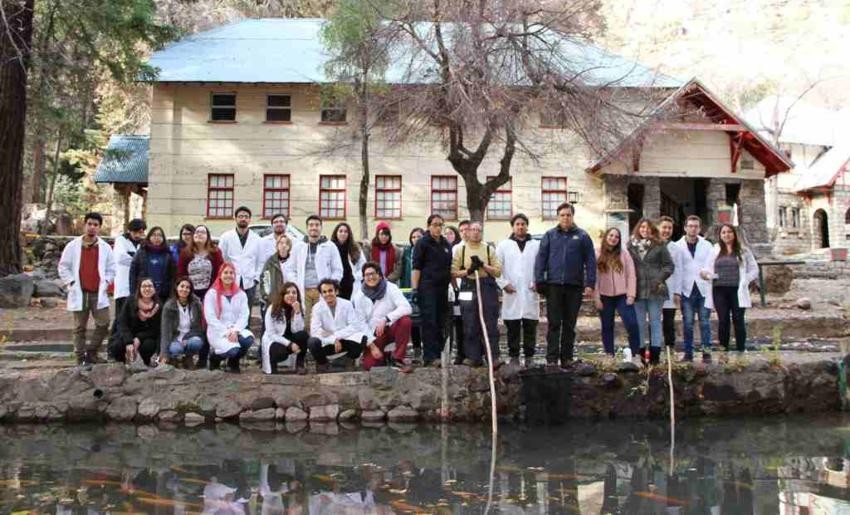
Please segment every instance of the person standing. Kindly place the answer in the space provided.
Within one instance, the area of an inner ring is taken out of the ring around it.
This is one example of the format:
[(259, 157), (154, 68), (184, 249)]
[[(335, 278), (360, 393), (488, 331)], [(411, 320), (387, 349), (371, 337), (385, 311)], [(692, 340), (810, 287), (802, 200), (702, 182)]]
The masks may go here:
[(673, 274), (667, 280), (668, 298), (662, 306), (662, 324), (665, 346), (672, 347), (671, 351), (675, 351), (675, 341), (676, 337), (675, 322), (676, 311), (680, 309), (681, 305), (682, 275), (684, 267), (684, 256), (681, 249), (672, 239), (674, 227), (674, 220), (668, 216), (661, 216), (658, 226), (660, 239), (664, 242), (674, 264)]
[[(649, 364), (658, 364), (660, 355), (662, 336), (661, 309), (668, 296), (666, 281), (673, 273), (674, 265), (665, 243), (659, 239), (657, 229), (650, 220), (644, 218), (638, 221), (628, 245), (629, 252), (635, 265), (637, 284), (635, 307), (641, 346), (646, 344), (646, 325), (648, 316), (650, 329)], [(645, 349), (641, 354), (644, 362), (647, 362)]]
[(748, 285), (758, 278), (758, 266), (753, 253), (740, 242), (736, 228), (729, 224), (722, 224), (719, 230), (719, 243), (714, 247), (709, 268), (705, 276), (713, 279), (712, 294), (706, 301), (707, 308), (716, 310), (718, 318), (718, 341), (728, 352), (730, 339), (730, 316), (734, 327), (737, 352), (746, 351), (746, 326), (745, 315), (746, 309), (752, 306)]
[(264, 262), (261, 255), (261, 238), (253, 231), (249, 229), (252, 215), (250, 209), (244, 206), (239, 206), (233, 214), (236, 221), (236, 228), (227, 231), (220, 236), (219, 243), (223, 261), (233, 265), (237, 274), (237, 284), (247, 297), (249, 309), (254, 302), (256, 287)]
[(179, 277), (188, 277), (192, 284), (194, 295), (203, 301), (207, 291), (218, 275), (219, 270), (223, 262), (221, 251), (212, 240), (209, 230), (206, 226), (200, 225), (195, 228), (192, 244), (183, 249), (180, 255), (177, 268)]
[(634, 306), (636, 297), (637, 286), (635, 266), (631, 254), (623, 249), (621, 234), (618, 228), (609, 228), (605, 234), (597, 255), (596, 299), (595, 303), (600, 315), (603, 347), (606, 354), (613, 356), (615, 352), (614, 339), (614, 328), (615, 312), (619, 314), (628, 335), (629, 349), (634, 357), (640, 352), (640, 335)]
[(711, 294), (711, 279), (707, 276), (712, 256), (712, 245), (700, 235), (701, 225), (701, 220), (698, 216), (692, 215), (687, 217), (685, 225), (685, 235), (676, 243), (680, 247), (684, 265), (682, 269), (681, 284), (681, 301), (683, 321), (684, 361), (693, 361), (694, 353), (694, 315), (698, 317), (700, 329), (702, 356), (704, 361), (711, 361), (711, 336), (710, 309), (705, 305), (707, 297)]
[(250, 313), (250, 307), (246, 293), (238, 286), (236, 269), (232, 264), (225, 262), (220, 269), (218, 277), (205, 296), (204, 305), (204, 314), (207, 327), (206, 334), (212, 353), (209, 359), (212, 370), (218, 369), (222, 359), (227, 359), (228, 372), (240, 373), (240, 358), (245, 355), (254, 341), (254, 335), (247, 329)]
[(160, 343), (162, 304), (157, 293), (154, 281), (148, 277), (141, 277), (136, 292), (130, 301), (126, 302), (119, 317), (119, 327), (118, 332), (110, 344), (109, 353), (117, 361), (130, 365), (140, 360), (147, 366), (152, 366), (151, 357), (157, 353)]
[(372, 239), (369, 251), (370, 260), (381, 265), (383, 276), (392, 283), (398, 283), (402, 274), (402, 253), (400, 249), (392, 243), (392, 237), (390, 229), (390, 225), (386, 222), (382, 221), (377, 224), (374, 238)]
[(328, 356), (338, 353), (345, 352), (352, 363), (360, 356), (368, 338), (365, 322), (361, 320), (350, 301), (338, 297), (339, 288), (338, 281), (331, 279), (323, 279), (319, 284), (322, 300), (315, 305), (311, 317), (310, 335), (314, 338), (308, 346), (311, 353), (317, 364), (317, 372), (328, 372)]
[(114, 287), (115, 313), (112, 329), (113, 336), (117, 331), (117, 320), (124, 303), (131, 294), (131, 286), (129, 277), (132, 261), (142, 242), (145, 238), (146, 224), (144, 220), (138, 218), (130, 220), (125, 233), (116, 237), (114, 241), (113, 250), (116, 271)]
[(305, 329), (305, 325), (300, 294), (295, 284), (291, 282), (285, 282), (271, 298), (270, 304), (265, 315), (265, 329), (261, 343), (262, 371), (267, 374), (278, 374), (278, 365), (292, 355), (296, 355), (295, 372), (300, 375), (306, 374), (305, 358), (309, 346), (315, 343), (315, 339), (311, 337)]
[(159, 363), (164, 364), (172, 360), (180, 360), (185, 369), (194, 369), (193, 356), (201, 353), (206, 345), (203, 324), (203, 306), (201, 302), (193, 293), (191, 281), (187, 277), (182, 277), (177, 280), (172, 297), (163, 305), (160, 336)]
[(456, 246), (457, 244), (461, 243), (462, 239), (460, 231), (456, 227), (452, 226), (446, 226), (443, 232), (444, 237), (445, 237), (452, 247)]
[[(84, 216), (85, 233), (69, 242), (63, 250), (58, 266), (58, 274), (67, 289), (67, 310), (74, 313), (73, 339), (77, 364), (82, 365), (98, 363), (97, 355), (104, 339), (109, 331), (109, 298), (107, 293), (108, 287), (115, 277), (115, 264), (111, 246), (98, 237), (102, 222), (102, 215), (92, 211)], [(88, 345), (86, 345), (86, 329), (90, 315), (94, 318), (95, 327)]]
[(499, 243), (496, 249), (496, 255), (502, 264), (502, 274), (495, 280), (503, 293), (502, 299), (501, 316), (507, 328), (507, 342), (512, 365), (519, 365), (520, 340), (522, 336), (522, 350), (526, 369), (532, 365), (535, 351), (537, 326), (539, 318), (539, 297), (534, 288), (534, 266), (539, 249), (539, 242), (532, 239), (528, 232), (529, 221), (526, 215), (519, 213), (511, 218), (512, 233), (509, 238)]
[(558, 225), (546, 232), (541, 240), (540, 247), (535, 264), (535, 285), (537, 291), (546, 296), (548, 324), (547, 339), (547, 367), (557, 367), (559, 360), (562, 367), (568, 366), (574, 361), (575, 329), (583, 294), (589, 296), (593, 295), (596, 279), (596, 263), (594, 245), (588, 234), (574, 223), (574, 206), (566, 202), (557, 207)]
[(306, 324), (310, 327), (310, 319), (314, 305), (319, 301), (320, 296), (318, 287), (321, 280), (327, 278), (339, 282), (343, 276), (342, 260), (336, 246), (321, 234), (322, 228), (322, 220), (317, 214), (309, 215), (306, 221), (307, 232), (303, 245), (293, 246), (289, 263), (290, 274), (286, 275), (298, 286), (299, 292), (303, 292), (304, 296)]
[[(288, 219), (287, 215), (281, 213), (273, 215), (271, 219), (272, 232), (261, 238), (261, 247), (260, 254), (261, 260), (264, 264), (277, 250), (277, 243), (282, 237), (287, 237)], [(301, 242), (292, 241), (291, 246), (293, 247)]]
[[(465, 359), (463, 364), (474, 367), (481, 367), (486, 354), (484, 332), (486, 331), (490, 345), (492, 360), (491, 366), (495, 369), (501, 365), (499, 347), (498, 317), (499, 313), (499, 288), (495, 279), (501, 276), (502, 265), (494, 249), (482, 240), (483, 229), (480, 222), (472, 221), (467, 230), (468, 239), (454, 256), (452, 264), (452, 277), (461, 281), (460, 290), (461, 309), (464, 327), (464, 347)], [(476, 282), (476, 271), (480, 288), (480, 310), (478, 289)], [(484, 321), (483, 328), (481, 322), (482, 314)]]
[(344, 222), (340, 222), (334, 229), (332, 233), (331, 240), (336, 246), (339, 253), (340, 261), (342, 265), (343, 273), (340, 282), (340, 291), (339, 296), (347, 300), (352, 299), (352, 294), (358, 290), (362, 282), (362, 266), (366, 263), (366, 259), (360, 245), (354, 239), (350, 225)]
[(152, 279), (155, 285), (160, 302), (165, 302), (171, 294), (173, 282), (176, 275), (177, 264), (173, 259), (171, 251), (166, 242), (166, 237), (161, 227), (154, 227), (149, 230), (146, 238), (134, 257), (130, 270), (130, 276), (131, 292), (135, 293), (137, 286), (138, 277), (147, 277)]
[(192, 244), (195, 228), (195, 226), (191, 224), (183, 224), (180, 229), (179, 234), (180, 239), (169, 247), (174, 263), (178, 262), (180, 253), (188, 246)]
[[(403, 254), (402, 277), (400, 285), (401, 288), (410, 288), (412, 276), (412, 258), (414, 245), (424, 234), (423, 228), (415, 227), (409, 234), (409, 246), (405, 248)], [(421, 331), (418, 323), (412, 326), (411, 338), (414, 355), (418, 360), (421, 356), (422, 348)]]
[(433, 214), (428, 217), (427, 224), (428, 231), (416, 244), (413, 251), (412, 294), (413, 302), (418, 304), (420, 311), (424, 366), (440, 366), (440, 356), (445, 341), (444, 326), (448, 309), (447, 293), (451, 277), (452, 252), (449, 242), (442, 236), (443, 220), (439, 214)]
[(291, 255), (291, 241), (288, 236), (284, 236), (276, 241), (277, 248), (275, 253), (267, 259), (262, 272), (260, 282), (260, 303), (263, 308), (263, 316), (265, 319), (265, 312), (267, 308), (277, 297), (278, 292), (285, 282), (289, 279), (286, 275), (287, 264)]
[[(453, 364), (458, 365), (462, 365), (465, 359), (464, 336), (464, 326), (459, 295), (460, 293), (459, 282), (453, 278), (450, 284), (450, 288), (448, 292), (448, 298), (451, 314), (449, 318), (449, 323), (448, 332), (454, 331), (455, 358)], [(456, 258), (458, 253), (467, 240), (468, 236), (469, 220), (462, 220), (459, 224), (459, 230), (451, 226), (445, 228), (444, 233), (452, 248), (452, 260)]]

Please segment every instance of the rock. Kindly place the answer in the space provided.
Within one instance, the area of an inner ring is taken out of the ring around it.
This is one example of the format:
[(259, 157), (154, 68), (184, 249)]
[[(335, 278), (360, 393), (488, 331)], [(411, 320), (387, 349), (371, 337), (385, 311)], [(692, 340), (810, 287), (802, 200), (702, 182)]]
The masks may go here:
[(325, 406), (315, 406), (310, 408), (309, 419), (311, 422), (316, 421), (335, 421), (339, 411), (339, 405), (327, 405)]
[(65, 290), (58, 281), (48, 280), (41, 280), (35, 281), (33, 296), (41, 299), (48, 298), (64, 298), (66, 294)]
[(29, 307), (34, 291), (34, 282), (31, 276), (24, 274), (15, 274), (0, 278), (0, 308), (8, 309), (23, 308)]
[(575, 369), (575, 374), (582, 377), (587, 377), (595, 375), (596, 371), (596, 367), (590, 363), (583, 362), (578, 365)]
[(799, 309), (804, 310), (808, 310), (812, 309), (812, 304), (811, 300), (807, 297), (801, 297), (795, 302), (795, 306)]
[(116, 387), (122, 385), (128, 376), (125, 366), (121, 363), (104, 364), (94, 365), (89, 372), (86, 373), (93, 385), (100, 388), (109, 387)]
[(254, 410), (244, 412), (239, 415), (240, 422), (256, 422), (273, 421), (275, 418), (275, 408), (271, 407), (254, 411)]
[(386, 414), (381, 410), (366, 410), (361, 412), (361, 420), (365, 422), (383, 422), (386, 418)]
[(303, 410), (297, 407), (291, 407), (286, 410), (285, 416), (285, 420), (287, 423), (294, 422), (300, 422), (308, 420), (308, 414)]
[(40, 303), (42, 308), (50, 309), (57, 308), (60, 304), (60, 300), (56, 298), (40, 298)]
[(377, 389), (392, 389), (398, 375), (398, 370), (390, 367), (375, 367), (369, 371), (369, 381), (371, 386)]
[(184, 425), (188, 427), (194, 427), (205, 423), (205, 417), (200, 414), (192, 412), (184, 414)]
[(278, 420), (285, 420), (285, 415), (286, 409), (281, 407), (277, 407), (275, 411), (275, 419)]
[(140, 404), (138, 408), (138, 414), (142, 417), (146, 419), (152, 419), (158, 414), (161, 409), (158, 399), (150, 398), (145, 398)]
[(160, 422), (171, 423), (176, 423), (180, 422), (180, 413), (175, 410), (164, 410), (160, 411), (157, 417)]
[(415, 410), (408, 406), (397, 406), (388, 412), (387, 415), (388, 420), (392, 422), (397, 422), (414, 421), (418, 418), (418, 414)]
[(602, 382), (605, 387), (610, 389), (614, 389), (619, 387), (623, 384), (618, 375), (610, 372), (609, 372), (602, 375)]
[(787, 293), (790, 289), (794, 278), (794, 274), (791, 268), (785, 265), (764, 267), (763, 271), (766, 291), (771, 294), (777, 294), (781, 295)]
[(629, 361), (625, 361), (618, 364), (618, 372), (623, 373), (634, 373), (640, 371), (640, 367), (633, 362)]
[(137, 400), (133, 397), (118, 397), (107, 406), (106, 414), (110, 420), (125, 422), (132, 421), (137, 412)]
[(338, 420), (340, 422), (355, 420), (357, 417), (357, 411), (353, 409), (349, 409), (343, 411), (339, 413)]
[(241, 413), (241, 407), (233, 398), (226, 397), (221, 399), (216, 405), (216, 409), (215, 413), (217, 417), (224, 419), (236, 417)]
[(275, 407), (275, 400), (270, 397), (259, 397), (253, 401), (250, 405), (250, 409), (253, 411), (258, 411), (266, 409)]

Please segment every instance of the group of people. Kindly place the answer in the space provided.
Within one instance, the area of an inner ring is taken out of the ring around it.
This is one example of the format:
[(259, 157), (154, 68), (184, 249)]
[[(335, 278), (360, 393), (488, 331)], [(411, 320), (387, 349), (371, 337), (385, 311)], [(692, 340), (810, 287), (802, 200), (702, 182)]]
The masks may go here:
[[(308, 216), (303, 241), (287, 236), (288, 217), (281, 213), (271, 218), (272, 232), (263, 238), (249, 228), (252, 212), (242, 205), (234, 213), (236, 227), (221, 234), (216, 245), (207, 226), (182, 225), (178, 242), (169, 246), (162, 227), (148, 228), (143, 220), (133, 219), (111, 247), (98, 236), (103, 219), (97, 212), (85, 215), (85, 233), (64, 247), (58, 273), (68, 288), (68, 310), (75, 312), (74, 347), (78, 364), (97, 363), (99, 346), (109, 334), (108, 356), (141, 369), (167, 362), (190, 368), (220, 368), (224, 361), (228, 371), (239, 372), (242, 358), (257, 340), (249, 326), (252, 305), (259, 304), (262, 321), (259, 358), (263, 372), (274, 374), (285, 361), (300, 374), (306, 373), (306, 359), (309, 352), (319, 372), (329, 369), (329, 359), (347, 356), (350, 366), (359, 358), (364, 369), (391, 363), (411, 372), (407, 349), (411, 341), (424, 366), (438, 366), (448, 333), (455, 343), (455, 364), (479, 367), (489, 358), (495, 368), (501, 365), (498, 319), (505, 323), (510, 362), (531, 366), (535, 352), (541, 295), (547, 300), (546, 366), (567, 367), (573, 361), (576, 323), (583, 298), (592, 298), (600, 314), (604, 352), (614, 355), (614, 316), (618, 312), (627, 332), (630, 353), (657, 364), (662, 344), (675, 344), (675, 313), (681, 309), (684, 325), (684, 360), (694, 360), (694, 314), (700, 322), (703, 359), (711, 359), (710, 309), (718, 311), (720, 344), (728, 348), (732, 324), (739, 350), (746, 349), (745, 309), (750, 306), (748, 286), (758, 275), (752, 252), (742, 245), (735, 226), (722, 225), (717, 246), (700, 237), (701, 221), (696, 215), (687, 218), (684, 238), (672, 242), (673, 219), (640, 220), (626, 243), (618, 228), (607, 229), (598, 251), (589, 235), (574, 223), (574, 207), (566, 202), (557, 209), (558, 224), (537, 241), (528, 233), (529, 219), (521, 213), (510, 218), (511, 234), (494, 247), (482, 241), (482, 223), (462, 221), (457, 228), (446, 226), (440, 214), (429, 215), (426, 227), (411, 230), (405, 250), (394, 244), (388, 223), (380, 222), (370, 243), (360, 246), (347, 222), (337, 223), (329, 239), (322, 235), (323, 221), (318, 215)], [(113, 282), (116, 309), (110, 332), (108, 288)], [(95, 330), (86, 344), (88, 317), (94, 318)], [(420, 323), (413, 325), (414, 307)]]

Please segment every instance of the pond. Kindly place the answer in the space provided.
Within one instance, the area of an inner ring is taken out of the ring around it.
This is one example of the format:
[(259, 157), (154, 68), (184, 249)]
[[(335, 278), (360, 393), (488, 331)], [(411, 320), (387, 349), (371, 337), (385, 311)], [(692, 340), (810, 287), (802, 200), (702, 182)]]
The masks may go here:
[(836, 415), (830, 417), (682, 421), (676, 431), (676, 445), (671, 453), (668, 428), (663, 422), (611, 421), (540, 428), (502, 427), (494, 466), (491, 470), (491, 440), (488, 426), (422, 426), (384, 425), (373, 427), (328, 425), (265, 427), (248, 430), (229, 424), (200, 428), (165, 429), (154, 426), (110, 425), (49, 426), (37, 425), (0, 426), (0, 512), (73, 513), (346, 513), (709, 513), (850, 513), (850, 418)]

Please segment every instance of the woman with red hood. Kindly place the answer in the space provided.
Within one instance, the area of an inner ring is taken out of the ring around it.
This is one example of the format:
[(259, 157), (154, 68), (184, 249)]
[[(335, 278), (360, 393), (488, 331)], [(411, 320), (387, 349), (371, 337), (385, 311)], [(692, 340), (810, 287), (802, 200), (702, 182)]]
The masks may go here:
[(377, 224), (376, 229), (375, 236), (371, 242), (369, 251), (370, 261), (380, 264), (382, 272), (385, 278), (391, 282), (398, 283), (401, 278), (403, 267), (403, 252), (392, 243), (392, 237), (389, 223), (382, 221)]
[(204, 315), (207, 325), (207, 336), (211, 352), (209, 359), (211, 369), (217, 369), (222, 359), (227, 359), (228, 372), (240, 373), (240, 359), (254, 342), (255, 338), (247, 328), (250, 316), (250, 308), (246, 293), (238, 286), (236, 270), (232, 263), (224, 263), (220, 268), (218, 277), (208, 291), (204, 299)]

